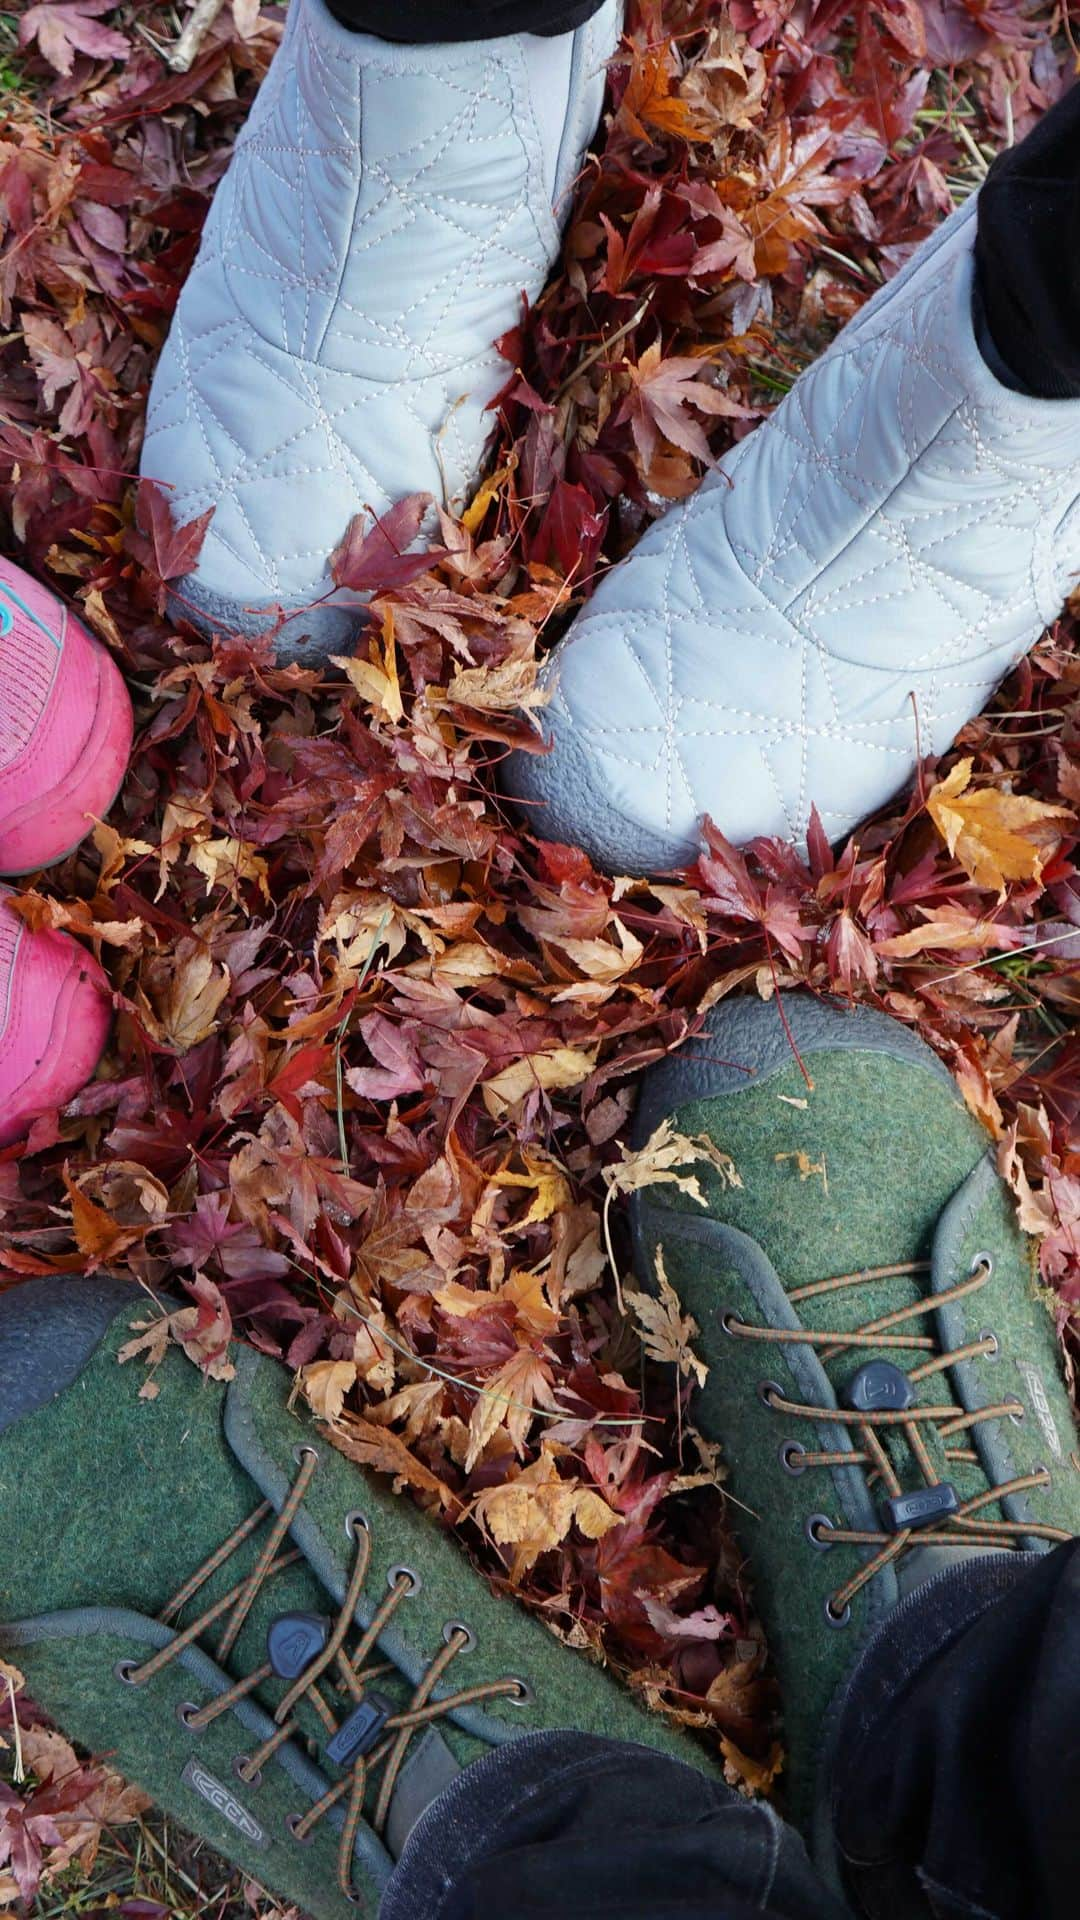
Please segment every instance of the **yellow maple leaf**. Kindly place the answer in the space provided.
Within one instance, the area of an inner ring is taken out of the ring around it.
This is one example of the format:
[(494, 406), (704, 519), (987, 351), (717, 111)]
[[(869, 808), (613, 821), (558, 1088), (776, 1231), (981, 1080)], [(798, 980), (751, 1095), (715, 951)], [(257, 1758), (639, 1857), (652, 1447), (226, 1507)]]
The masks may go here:
[(251, 844), (232, 836), (221, 836), (196, 842), (188, 851), (187, 861), (204, 875), (208, 894), (218, 885), (223, 886), (232, 898), (236, 898), (240, 882), (250, 880), (256, 883), (265, 899), (269, 899), (267, 860), (255, 851)]
[(503, 1169), (492, 1176), (492, 1185), (497, 1188), (518, 1187), (533, 1190), (534, 1196), (526, 1214), (514, 1224), (516, 1228), (543, 1221), (570, 1204), (572, 1197), (567, 1179), (557, 1164), (538, 1154), (523, 1152), (526, 1172), (518, 1173)]
[(156, 1020), (148, 1003), (142, 1008), (153, 1032), (180, 1055), (197, 1046), (215, 1030), (218, 1012), (232, 984), (228, 970), (214, 960), (208, 948), (197, 940), (184, 937), (170, 953), (152, 957), (144, 971), (144, 982), (156, 1009)]
[(555, 1405), (552, 1389), (550, 1364), (528, 1348), (521, 1348), (493, 1374), (478, 1394), (469, 1423), (469, 1443), (464, 1465), (466, 1474), (472, 1472), (498, 1428), (505, 1426), (520, 1458), (537, 1411), (542, 1408), (552, 1411)]
[(549, 1091), (573, 1087), (585, 1080), (595, 1064), (596, 1052), (570, 1047), (559, 1047), (549, 1052), (532, 1054), (515, 1061), (483, 1083), (481, 1091), (486, 1109), (492, 1118), (500, 1119), (529, 1094), (537, 1090)]
[(543, 1335), (553, 1332), (557, 1327), (559, 1317), (550, 1304), (548, 1294), (548, 1276), (542, 1271), (520, 1269), (511, 1272), (500, 1290), (500, 1298), (513, 1305), (518, 1319), (534, 1332)]
[(395, 723), (403, 718), (404, 710), (397, 668), (393, 611), (387, 605), (384, 612), (381, 632), (382, 648), (374, 635), (370, 638), (367, 660), (358, 655), (332, 657), (334, 664), (341, 667), (358, 693), (388, 720)]
[(323, 1360), (310, 1363), (301, 1369), (300, 1378), (305, 1396), (312, 1410), (317, 1416), (330, 1422), (338, 1420), (343, 1410), (345, 1397), (357, 1380), (358, 1370), (354, 1360)]
[(510, 477), (516, 462), (516, 456), (514, 461), (500, 468), (482, 483), (461, 518), (461, 523), (468, 533), (473, 534), (478, 530), (490, 506)]
[(695, 1376), (700, 1387), (708, 1377), (709, 1368), (693, 1351), (690, 1343), (700, 1330), (692, 1316), (683, 1314), (680, 1301), (666, 1274), (662, 1248), (657, 1246), (654, 1257), (657, 1294), (627, 1290), (624, 1297), (635, 1318), (644, 1350), (653, 1360), (676, 1365), (682, 1374)]
[(785, 1752), (781, 1745), (774, 1741), (766, 1760), (757, 1760), (744, 1753), (727, 1735), (721, 1735), (720, 1745), (724, 1760), (725, 1777), (730, 1785), (742, 1793), (755, 1796), (769, 1793), (785, 1764)]
[(722, 1185), (740, 1189), (743, 1183), (732, 1159), (705, 1134), (691, 1138), (677, 1132), (670, 1118), (665, 1118), (640, 1150), (632, 1151), (619, 1143), (621, 1162), (601, 1170), (610, 1193), (628, 1194), (656, 1184), (672, 1184), (704, 1208), (708, 1204), (696, 1175), (677, 1172), (679, 1168), (703, 1162), (712, 1166)]
[(1059, 823), (1073, 819), (1069, 809), (991, 787), (973, 788), (970, 783), (972, 762), (970, 757), (960, 760), (945, 780), (938, 782), (927, 796), (926, 808), (943, 841), (978, 886), (997, 889), (999, 898), (1003, 898), (1009, 880), (1040, 880), (1045, 863), (1062, 838)]
[(516, 1548), (510, 1571), (511, 1583), (516, 1585), (542, 1554), (559, 1545), (574, 1525), (589, 1539), (597, 1539), (621, 1522), (618, 1514), (593, 1490), (559, 1476), (553, 1449), (544, 1447), (539, 1458), (513, 1480), (482, 1492), (473, 1503), (473, 1514), (498, 1544)]

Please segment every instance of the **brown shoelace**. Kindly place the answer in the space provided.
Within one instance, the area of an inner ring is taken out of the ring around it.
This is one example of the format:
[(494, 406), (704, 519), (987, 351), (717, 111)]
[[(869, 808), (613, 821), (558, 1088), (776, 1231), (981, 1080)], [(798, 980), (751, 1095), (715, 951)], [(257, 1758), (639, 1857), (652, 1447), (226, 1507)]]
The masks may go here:
[[(424, 1672), (406, 1708), (386, 1716), (379, 1745), (357, 1757), (348, 1771), (301, 1816), (288, 1817), (291, 1836), (303, 1843), (322, 1816), (347, 1794), (348, 1806), (339, 1846), (337, 1876), (341, 1892), (354, 1903), (358, 1897), (352, 1886), (353, 1850), (369, 1783), (380, 1767), (384, 1769), (371, 1825), (381, 1835), (409, 1743), (415, 1731), (461, 1708), (500, 1698), (524, 1701), (531, 1697), (526, 1683), (514, 1676), (464, 1689), (433, 1702), (432, 1693), (455, 1658), (474, 1644), (472, 1632), (463, 1622), (446, 1622), (443, 1646)], [(351, 1653), (344, 1648), (370, 1564), (371, 1542), (366, 1518), (356, 1511), (347, 1517), (346, 1529), (355, 1542), (355, 1555), (347, 1589), (324, 1647), (287, 1688), (273, 1715), (276, 1730), (254, 1751), (233, 1763), (237, 1777), (253, 1789), (259, 1785), (262, 1767), (300, 1729), (294, 1712), (302, 1699), (308, 1700), (332, 1739), (340, 1722), (317, 1684), (331, 1666), (349, 1698), (351, 1712), (364, 1701), (369, 1684), (393, 1664), (364, 1665), (400, 1604), (415, 1590), (415, 1578), (407, 1568), (392, 1569), (390, 1589)], [(214, 1653), (219, 1666), (224, 1664), (259, 1593), (269, 1579), (302, 1557), (297, 1550), (279, 1552), (318, 1465), (318, 1451), (307, 1445), (298, 1450), (299, 1471), (284, 1505), (276, 1515), (252, 1571), (143, 1663), (121, 1662), (118, 1672), (127, 1685), (145, 1685), (218, 1620), (226, 1620)], [(264, 1500), (178, 1589), (157, 1617), (162, 1624), (171, 1625), (192, 1597), (274, 1511), (270, 1502)], [(274, 1675), (268, 1660), (202, 1708), (180, 1708), (183, 1723), (194, 1733), (206, 1727)]]
[[(765, 1404), (794, 1419), (845, 1426), (856, 1431), (859, 1446), (850, 1451), (811, 1451), (794, 1442), (782, 1450), (786, 1469), (794, 1474), (816, 1467), (864, 1466), (871, 1484), (879, 1483), (890, 1497), (899, 1498), (904, 1491), (878, 1431), (899, 1426), (929, 1490), (941, 1486), (920, 1429), (935, 1426), (949, 1461), (980, 1464), (976, 1450), (950, 1443), (984, 1422), (1005, 1418), (1022, 1419), (1026, 1411), (1019, 1400), (1002, 1401), (968, 1413), (954, 1402), (877, 1411), (804, 1405), (789, 1399), (775, 1382), (765, 1381), (758, 1390)], [(1070, 1539), (1068, 1532), (1049, 1525), (987, 1518), (980, 1510), (1005, 1496), (1050, 1485), (1050, 1470), (1044, 1467), (988, 1489), (959, 1504), (944, 1526), (905, 1527), (896, 1532), (853, 1530), (815, 1514), (807, 1524), (808, 1537), (818, 1548), (843, 1544), (878, 1547), (857, 1573), (828, 1598), (825, 1612), (832, 1625), (848, 1624), (851, 1599), (885, 1567), (914, 1545), (1010, 1547), (1018, 1536), (1034, 1536), (1054, 1542)], [(993, 1268), (990, 1255), (977, 1255), (969, 1278), (848, 1331), (775, 1328), (745, 1323), (729, 1313), (722, 1320), (730, 1337), (819, 1347), (824, 1362), (846, 1351), (875, 1350), (926, 1351), (930, 1356), (906, 1372), (912, 1387), (960, 1361), (996, 1354), (997, 1336), (987, 1332), (954, 1351), (937, 1352), (938, 1342), (931, 1334), (895, 1331), (905, 1323), (976, 1293), (989, 1282)], [(907, 1262), (835, 1276), (787, 1291), (791, 1303), (889, 1278), (927, 1273), (929, 1262)]]

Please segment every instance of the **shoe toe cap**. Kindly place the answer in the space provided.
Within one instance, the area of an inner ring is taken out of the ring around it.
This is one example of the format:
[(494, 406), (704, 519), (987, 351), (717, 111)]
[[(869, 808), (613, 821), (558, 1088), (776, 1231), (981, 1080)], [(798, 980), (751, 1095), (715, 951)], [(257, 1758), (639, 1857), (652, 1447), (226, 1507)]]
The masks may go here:
[(65, 1106), (91, 1078), (107, 1042), (112, 1017), (110, 985), (99, 963), (77, 942), (63, 933), (49, 931), (31, 932), (7, 907), (0, 906), (0, 1113), (0, 1148), (20, 1139), (35, 1116)]
[(0, 1433), (53, 1399), (70, 1386), (92, 1356), (116, 1314), (139, 1297), (136, 1288), (109, 1275), (79, 1276), (52, 1275), (29, 1281), (0, 1294), (0, 1379), (4, 1384), (0, 1415)]
[(699, 843), (692, 801), (668, 825), (656, 825), (655, 788), (663, 776), (654, 765), (614, 761), (596, 752), (587, 729), (556, 702), (544, 714), (544, 734), (550, 749), (547, 753), (518, 750), (509, 757), (500, 774), (500, 790), (514, 803), (524, 827), (536, 838), (580, 847), (601, 867), (611, 872), (638, 874), (683, 868), (697, 856)]
[(304, 666), (322, 666), (334, 654), (350, 654), (354, 651), (363, 611), (353, 602), (344, 605), (327, 602), (299, 606), (260, 604), (258, 595), (246, 603), (217, 590), (195, 573), (180, 581), (170, 596), (170, 610), (174, 618), (190, 620), (206, 631), (252, 638), (270, 636), (277, 664), (297, 663)]

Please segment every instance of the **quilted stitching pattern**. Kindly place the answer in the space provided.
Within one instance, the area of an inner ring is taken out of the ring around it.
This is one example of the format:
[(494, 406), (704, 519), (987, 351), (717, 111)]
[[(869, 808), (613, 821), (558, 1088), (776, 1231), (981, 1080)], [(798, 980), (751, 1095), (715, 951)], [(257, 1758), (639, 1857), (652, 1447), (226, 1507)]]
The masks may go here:
[(903, 784), (921, 753), (942, 751), (1058, 610), (1080, 558), (1080, 541), (1061, 529), (1080, 497), (1080, 403), (1030, 401), (1002, 390), (979, 356), (970, 321), (972, 205), (967, 207), (878, 295), (796, 385), (774, 415), (726, 458), (690, 502), (668, 513), (605, 580), (552, 659), (555, 694), (544, 718), (555, 742), (551, 757), (516, 756), (507, 784), (519, 797), (540, 804), (532, 818), (538, 832), (582, 843), (609, 868), (679, 865), (695, 852), (697, 822), (705, 811), (737, 842), (765, 832), (801, 839), (814, 802), (832, 839), (841, 836)]
[(508, 374), (491, 343), (517, 319), (521, 292), (538, 295), (559, 244), (551, 203), (577, 169), (600, 112), (604, 63), (618, 41), (619, 4), (610, 0), (576, 36), (564, 124), (581, 137), (569, 152), (551, 152), (549, 115), (539, 118), (531, 75), (550, 72), (549, 43), (518, 36), (438, 48), (397, 47), (341, 29), (319, 0), (293, 0), (283, 40), (217, 195), (156, 374), (150, 402), (142, 471), (171, 486), (174, 511), (184, 521), (213, 506), (215, 514), (190, 590), (209, 604), (303, 606), (330, 588), (324, 561), (353, 513), (365, 506), (378, 510), (418, 488), (459, 499), (474, 481), (492, 422), (485, 408)]

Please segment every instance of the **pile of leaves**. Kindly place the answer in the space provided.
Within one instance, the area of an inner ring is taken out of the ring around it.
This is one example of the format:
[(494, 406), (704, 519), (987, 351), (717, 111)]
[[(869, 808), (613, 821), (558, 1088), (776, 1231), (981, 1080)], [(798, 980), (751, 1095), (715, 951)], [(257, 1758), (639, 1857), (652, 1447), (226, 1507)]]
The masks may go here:
[[(695, 866), (660, 880), (599, 874), (577, 848), (536, 842), (493, 796), (492, 769), (514, 745), (535, 742), (536, 663), (604, 568), (739, 435), (749, 432), (838, 328), (1061, 91), (1074, 69), (1069, 11), (991, 0), (641, 0), (612, 68), (604, 135), (579, 184), (558, 275), (510, 336), (490, 474), (460, 518), (440, 510), (437, 545), (409, 554), (427, 499), (323, 532), (340, 581), (373, 594), (356, 655), (343, 673), (274, 666), (272, 641), (207, 640), (165, 613), (167, 583), (191, 569), (204, 527), (175, 527), (163, 493), (134, 485), (147, 385), (214, 188), (281, 31), (281, 9), (232, 0), (183, 72), (174, 69), (175, 10), (142, 0), (44, 0), (0, 21), (0, 497), (6, 549), (64, 594), (121, 661), (136, 703), (137, 747), (117, 806), (82, 849), (16, 898), (29, 925), (70, 928), (100, 952), (115, 990), (116, 1029), (94, 1083), (0, 1158), (3, 1282), (109, 1267), (142, 1283), (147, 1306), (115, 1391), (154, 1397), (154, 1363), (170, 1339), (219, 1379), (233, 1334), (285, 1360), (344, 1451), (418, 1498), (487, 1571), (570, 1641), (607, 1659), (658, 1708), (715, 1731), (735, 1782), (767, 1788), (782, 1762), (753, 1594), (723, 1496), (723, 1464), (693, 1430), (689, 1397), (703, 1367), (676, 1299), (633, 1291), (619, 1196), (656, 1177), (694, 1178), (677, 1140), (632, 1157), (624, 1144), (639, 1072), (693, 1037), (706, 1008), (733, 991), (784, 1003), (795, 987), (874, 1004), (919, 1032), (949, 1064), (997, 1147), (1071, 1345), (1080, 1278), (1078, 758), (1080, 673), (1072, 619), (1064, 617), (947, 757), (835, 856), (816, 828), (805, 856), (772, 839), (736, 851), (709, 822)], [(0, 1900), (24, 1900), (87, 1844), (59, 1820), (57, 1736), (41, 1735), (0, 1804)], [(70, 1757), (63, 1805), (104, 1804), (100, 1774)]]

